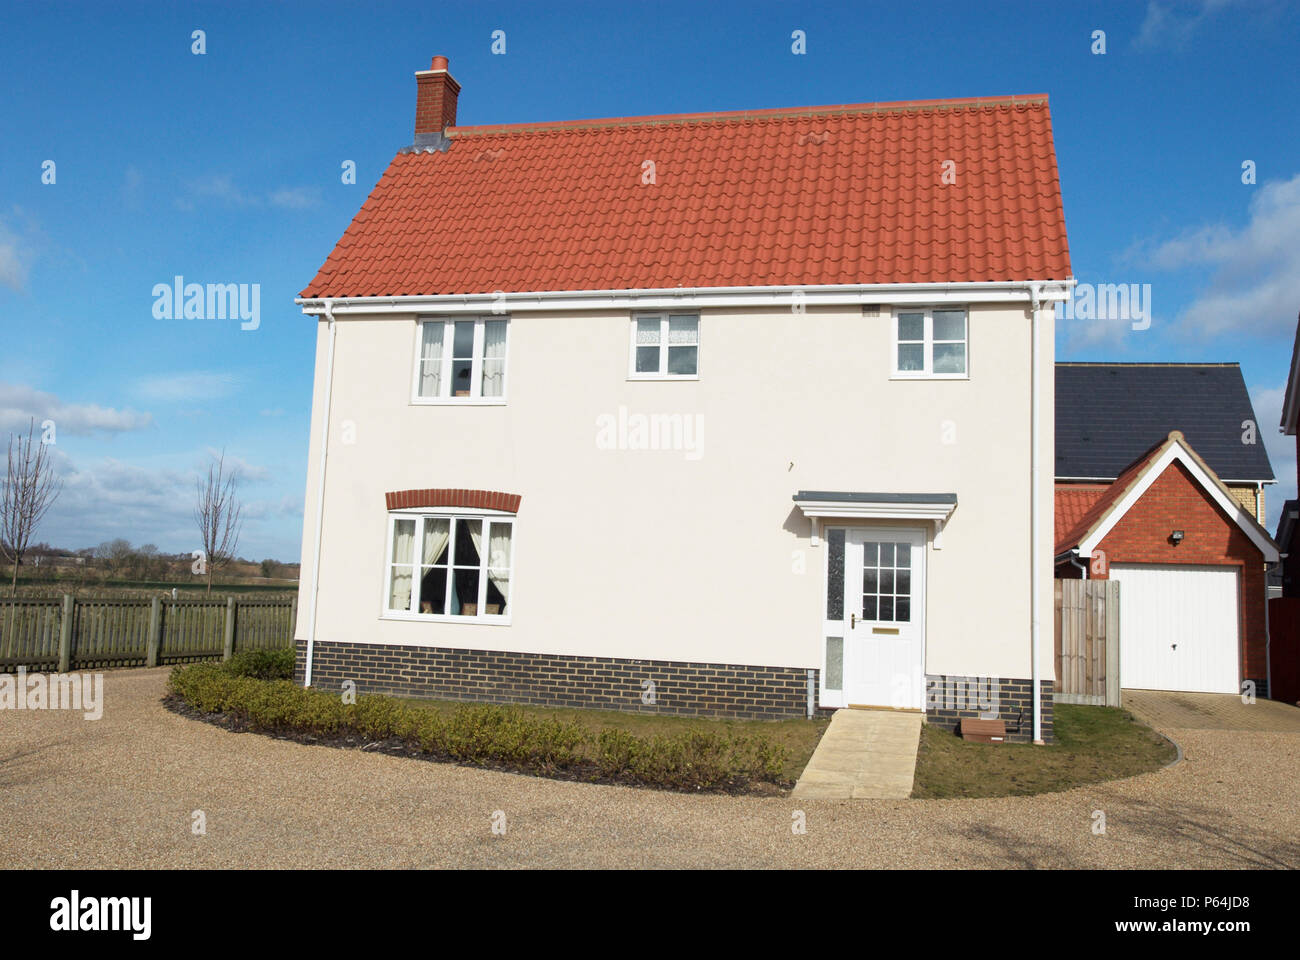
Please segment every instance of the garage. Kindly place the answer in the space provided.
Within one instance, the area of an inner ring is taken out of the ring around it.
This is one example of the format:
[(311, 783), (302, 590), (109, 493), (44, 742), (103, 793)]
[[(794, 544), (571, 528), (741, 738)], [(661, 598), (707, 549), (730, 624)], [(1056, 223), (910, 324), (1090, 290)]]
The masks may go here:
[(1056, 483), (1056, 574), (1059, 579), (1113, 579), (1123, 584), (1118, 592), (1119, 681), (1123, 688), (1212, 693), (1241, 693), (1248, 680), (1260, 696), (1268, 696), (1266, 569), (1279, 560), (1279, 549), (1249, 509), (1175, 430), (1122, 471), (1113, 483), (1084, 482)]
[(1126, 688), (1225, 693), (1239, 693), (1240, 618), (1239, 613), (1239, 568), (1213, 565), (1115, 564), (1110, 565), (1109, 579), (1120, 581), (1120, 636), (1121, 684)]

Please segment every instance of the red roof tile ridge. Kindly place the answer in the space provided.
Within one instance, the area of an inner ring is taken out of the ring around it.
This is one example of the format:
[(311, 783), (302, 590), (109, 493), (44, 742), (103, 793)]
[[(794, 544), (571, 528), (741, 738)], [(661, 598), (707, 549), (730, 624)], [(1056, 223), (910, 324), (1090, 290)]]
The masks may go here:
[(612, 127), (625, 127), (736, 121), (745, 122), (767, 119), (794, 119), (806, 117), (940, 110), (954, 110), (1006, 106), (1047, 106), (1048, 94), (1021, 94), (1015, 95), (811, 106), (767, 109), (600, 118), (559, 121), (477, 125), (448, 127), (444, 133), (450, 140), (460, 137)]

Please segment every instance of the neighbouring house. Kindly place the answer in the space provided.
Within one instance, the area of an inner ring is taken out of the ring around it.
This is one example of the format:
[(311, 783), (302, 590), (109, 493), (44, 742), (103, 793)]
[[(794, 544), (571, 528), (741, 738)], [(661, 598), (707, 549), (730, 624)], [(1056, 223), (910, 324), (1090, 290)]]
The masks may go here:
[(945, 726), (982, 713), (1005, 719), (1011, 740), (1051, 739), (1054, 308), (1073, 287), (1047, 97), (1041, 95), (475, 126), (458, 125), (459, 86), (441, 56), (417, 76), (414, 143), (400, 150), (298, 302), (318, 326), (296, 671), (304, 684), (467, 701), (512, 701), (705, 716), (786, 718), (849, 705), (918, 710)]
[[(1284, 558), (1281, 568), (1281, 597), (1300, 597), (1300, 539), (1297, 535), (1297, 522), (1300, 518), (1300, 501), (1289, 499), (1284, 502), (1280, 514), (1276, 538)], [(1297, 327), (1284, 396), (1280, 424), (1280, 429), (1284, 435), (1294, 437), (1297, 451), (1297, 485), (1300, 486), (1300, 317)]]
[[(1127, 688), (1236, 693), (1248, 679), (1262, 697), (1268, 691), (1266, 566), (1279, 560), (1277, 547), (1254, 513), (1263, 485), (1274, 481), (1258, 432), (1243, 434), (1242, 420), (1255, 423), (1248, 395), (1236, 365), (1057, 364), (1057, 418), (1056, 557), (1058, 577), (1118, 580), (1121, 584), (1119, 625), (1120, 683)], [(1183, 423), (1127, 463), (1121, 461), (1158, 426)], [(1191, 445), (1192, 434), (1214, 454), (1213, 464)], [(1235, 486), (1220, 479), (1221, 471), (1234, 478)], [(1173, 388), (1180, 382), (1195, 395)]]
[(1172, 431), (1177, 429), (1213, 469), (1235, 499), (1262, 524), (1266, 523), (1265, 487), (1277, 483), (1247, 388), (1238, 363), (1140, 363), (1062, 362), (1056, 363), (1056, 474), (1058, 489), (1063, 485), (1107, 485)]
[[(1290, 703), (1300, 703), (1300, 536), (1297, 529), (1300, 524), (1300, 501), (1288, 498), (1281, 508), (1276, 537), (1283, 558), (1276, 575), (1274, 599), (1270, 599), (1270, 675), (1272, 696)], [(1300, 486), (1300, 323), (1298, 323), (1284, 396), (1280, 425), (1283, 434), (1296, 437), (1297, 451), (1297, 485)]]

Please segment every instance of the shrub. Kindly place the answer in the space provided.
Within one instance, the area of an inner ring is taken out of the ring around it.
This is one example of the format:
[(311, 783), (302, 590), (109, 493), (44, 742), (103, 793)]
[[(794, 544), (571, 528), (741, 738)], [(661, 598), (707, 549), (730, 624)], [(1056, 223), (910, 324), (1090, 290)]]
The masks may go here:
[(223, 713), (246, 721), (250, 728), (262, 731), (320, 736), (355, 735), (371, 740), (399, 739), (434, 757), (479, 764), (494, 763), (541, 773), (563, 771), (620, 782), (689, 790), (735, 789), (755, 780), (781, 783), (786, 749), (759, 736), (733, 737), (714, 731), (688, 730), (670, 736), (638, 737), (623, 729), (605, 729), (593, 734), (577, 723), (533, 715), (513, 706), (465, 705), (446, 715), (384, 696), (362, 695), (355, 704), (345, 704), (337, 693), (300, 687), (285, 679), (258, 679), (271, 660), (249, 654), (224, 664), (202, 663), (174, 668), (169, 681), (171, 693), (201, 713)]
[(267, 680), (279, 679), (292, 680), (295, 660), (295, 651), (291, 647), (273, 650), (261, 650), (243, 651), (235, 654), (224, 665), (227, 671), (235, 675)]

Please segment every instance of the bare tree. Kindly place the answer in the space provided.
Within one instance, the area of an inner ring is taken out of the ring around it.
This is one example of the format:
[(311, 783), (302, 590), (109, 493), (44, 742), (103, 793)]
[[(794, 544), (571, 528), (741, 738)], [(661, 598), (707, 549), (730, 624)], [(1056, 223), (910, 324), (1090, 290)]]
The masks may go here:
[(128, 540), (121, 538), (116, 539), (102, 543), (95, 549), (95, 558), (101, 561), (108, 574), (108, 579), (118, 579), (126, 573), (134, 558), (134, 549)]
[(0, 547), (12, 565), (11, 598), (16, 596), (17, 571), (37, 526), (62, 489), (62, 481), (54, 474), (47, 445), (35, 434), (33, 417), (27, 435), (13, 434), (9, 438), (6, 476), (0, 496)]
[(225, 472), (223, 451), (220, 458), (209, 464), (206, 480), (200, 479), (197, 483), (197, 504), (195, 510), (195, 521), (199, 526), (204, 568), (207, 578), (207, 592), (210, 593), (214, 571), (232, 559), (237, 546), (241, 525), (241, 505), (237, 495), (238, 475), (236, 470)]

